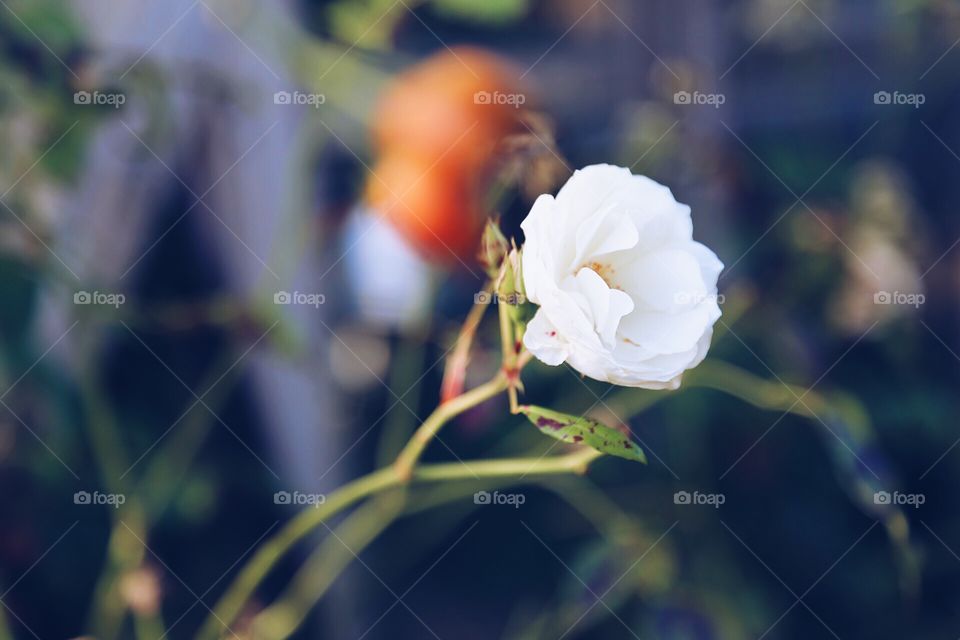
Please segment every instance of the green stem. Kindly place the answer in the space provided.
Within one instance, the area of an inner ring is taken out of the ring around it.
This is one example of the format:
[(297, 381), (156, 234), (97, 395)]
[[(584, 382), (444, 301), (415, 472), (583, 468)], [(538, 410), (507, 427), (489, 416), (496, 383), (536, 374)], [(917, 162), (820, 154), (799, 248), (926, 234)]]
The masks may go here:
[(10, 629), (10, 625), (4, 610), (0, 606), (0, 640), (14, 640), (14, 637)]
[[(425, 356), (430, 352), (426, 347), (427, 335), (425, 331), (421, 336), (411, 337), (400, 341), (396, 348), (388, 380), (388, 387), (402, 399), (409, 396), (413, 401), (413, 409), (417, 410), (421, 393), (422, 380), (425, 376), (426, 369), (431, 363), (425, 361)], [(419, 424), (418, 418), (410, 411), (394, 406), (386, 419), (376, 447), (376, 467), (383, 466), (393, 461)], [(412, 371), (420, 371), (421, 375), (410, 387), (405, 386), (404, 382)]]
[(827, 403), (820, 394), (796, 385), (791, 385), (778, 381), (767, 380), (728, 363), (717, 360), (706, 360), (690, 373), (684, 382), (687, 387), (697, 387), (713, 389), (728, 394), (761, 409), (768, 410), (780, 410), (806, 417), (814, 417), (816, 411), (824, 409)]
[[(111, 511), (112, 525), (104, 566), (94, 588), (93, 608), (89, 624), (97, 637), (109, 640), (120, 633), (127, 607), (119, 593), (119, 581), (124, 572), (138, 566), (146, 552), (131, 533), (131, 528), (141, 538), (145, 536), (145, 522), (136, 494), (128, 490), (129, 484), (121, 478), (129, 458), (120, 437), (120, 430), (99, 384), (94, 376), (86, 376), (80, 381), (79, 390), (83, 402), (91, 448), (102, 485), (111, 493), (124, 495), (127, 501), (123, 508)], [(86, 361), (91, 361), (97, 341), (90, 338), (83, 346)]]
[(394, 462), (394, 467), (399, 477), (404, 480), (409, 480), (412, 476), (413, 470), (430, 441), (435, 437), (437, 433), (447, 422), (463, 412), (504, 391), (507, 387), (507, 378), (501, 374), (497, 374), (492, 380), (448, 401), (440, 405), (417, 430)]
[(590, 448), (584, 448), (564, 456), (511, 458), (462, 462), (444, 463), (420, 466), (414, 472), (413, 480), (419, 482), (433, 482), (449, 480), (477, 479), (506, 477), (543, 476), (571, 473), (580, 474), (585, 473), (590, 463), (604, 454)]
[(170, 434), (142, 464), (146, 467), (138, 481), (136, 494), (143, 496), (149, 526), (161, 520), (164, 511), (172, 504), (182, 489), (184, 481), (192, 464), (215, 424), (214, 419), (206, 407), (219, 407), (226, 399), (231, 390), (237, 374), (234, 369), (228, 369), (227, 374), (221, 373), (230, 366), (237, 352), (229, 349), (223, 357), (216, 358), (205, 376), (204, 381), (198, 388), (207, 389), (202, 396), (205, 407), (198, 402), (193, 403)]
[[(539, 466), (534, 477), (526, 477), (533, 458), (514, 459), (505, 461), (485, 461), (471, 468), (484, 476), (479, 485), (472, 475), (464, 478), (458, 469), (459, 464), (426, 466), (426, 474), (417, 473), (417, 480), (447, 479), (456, 474), (455, 482), (436, 482), (432, 494), (408, 501), (404, 492), (385, 492), (360, 507), (336, 527), (299, 570), (284, 593), (254, 618), (251, 624), (254, 636), (266, 640), (285, 640), (299, 628), (308, 613), (323, 596), (350, 562), (388, 527), (399, 518), (468, 497), (479, 488), (489, 491), (520, 482), (539, 484), (556, 492), (584, 515), (600, 530), (611, 536), (617, 529), (605, 532), (603, 519), (599, 515), (602, 509), (617, 511), (617, 517), (609, 520), (618, 522), (628, 518), (597, 491), (575, 503), (569, 495), (570, 491), (562, 491), (547, 479), (557, 479), (561, 474), (582, 472), (590, 461), (601, 454), (587, 449), (561, 458), (550, 458), (548, 464)], [(497, 477), (490, 474), (512, 474)], [(460, 521), (462, 514), (453, 520)]]
[(159, 612), (151, 614), (143, 614), (135, 615), (134, 620), (134, 629), (138, 640), (158, 640), (162, 638), (166, 635), (163, 620)]
[(519, 376), (518, 357), (516, 345), (516, 339), (513, 329), (513, 324), (510, 319), (508, 306), (505, 302), (498, 300), (498, 312), (501, 338), (503, 369), (506, 373), (508, 385), (507, 389), (511, 414), (517, 414), (519, 406), (517, 388)]
[(260, 547), (219, 601), (199, 632), (198, 637), (212, 639), (219, 636), (222, 626), (232, 624), (255, 589), (282, 556), (298, 542), (332, 516), (351, 506), (363, 498), (399, 484), (399, 479), (393, 467), (386, 467), (348, 483), (329, 495), (324, 503), (315, 508), (308, 509), (298, 514), (277, 534)]
[(350, 514), (323, 542), (310, 556), (293, 578), (290, 585), (276, 601), (255, 616), (251, 623), (252, 636), (266, 640), (283, 640), (293, 634), (302, 623), (311, 609), (323, 596), (346, 567), (402, 513), (405, 505), (404, 495), (397, 497), (396, 493), (405, 494), (405, 489), (398, 492), (384, 493), (366, 503)]
[[(408, 481), (399, 474), (395, 466), (388, 466), (350, 482), (328, 496), (326, 501), (318, 507), (303, 511), (257, 551), (219, 601), (199, 632), (198, 637), (205, 640), (217, 638), (222, 626), (232, 624), (263, 579), (280, 559), (297, 543), (333, 516), (364, 498), (403, 484)], [(544, 458), (520, 458), (476, 461), (469, 464), (458, 462), (419, 466), (413, 470), (411, 480), (415, 482), (433, 482), (447, 480), (462, 480), (511, 477), (535, 477), (571, 473), (585, 473), (590, 462), (603, 454), (591, 449), (583, 449), (567, 455)]]

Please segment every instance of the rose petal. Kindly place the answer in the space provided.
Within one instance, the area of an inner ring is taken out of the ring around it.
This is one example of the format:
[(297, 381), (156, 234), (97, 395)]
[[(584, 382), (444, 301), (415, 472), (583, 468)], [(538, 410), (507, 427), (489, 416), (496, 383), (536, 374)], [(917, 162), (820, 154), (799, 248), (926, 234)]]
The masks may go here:
[(541, 304), (547, 290), (556, 289), (556, 257), (552, 248), (557, 245), (560, 225), (556, 218), (555, 201), (551, 195), (541, 195), (536, 200), (530, 212), (521, 225), (526, 238), (522, 254), (522, 267), (526, 297), (535, 303)]
[(623, 318), (620, 324), (620, 335), (635, 344), (659, 354), (671, 354), (686, 351), (692, 348), (704, 332), (712, 323), (707, 306), (704, 305), (676, 314), (638, 310)]
[(528, 324), (523, 339), (524, 346), (538, 359), (551, 366), (561, 365), (566, 359), (569, 352), (568, 345), (561, 340), (557, 330), (552, 324), (543, 311), (539, 310)]
[(623, 292), (609, 287), (599, 274), (588, 268), (582, 268), (574, 277), (566, 279), (568, 286), (587, 317), (592, 319), (594, 329), (601, 340), (608, 348), (612, 348), (617, 328), (622, 318), (633, 310), (634, 305), (629, 295)]
[(705, 283), (714, 283), (709, 293), (715, 293), (717, 280), (724, 267), (723, 263), (719, 259), (714, 252), (705, 246), (698, 242), (691, 242), (688, 247), (689, 250), (699, 262), (701, 269), (702, 278)]
[(635, 246), (639, 239), (637, 228), (628, 214), (615, 206), (609, 206), (597, 214), (581, 222), (576, 232), (576, 255), (572, 264), (578, 266), (583, 265), (586, 261), (598, 258), (608, 254), (629, 249)]
[(607, 197), (632, 177), (628, 169), (607, 164), (597, 164), (575, 171), (558, 193), (556, 199), (559, 206), (574, 226), (582, 220), (591, 215), (602, 207)]
[(525, 334), (524, 343), (537, 358), (554, 365), (565, 362), (586, 376), (616, 384), (653, 389), (669, 389), (678, 387), (683, 372), (703, 360), (709, 347), (714, 322), (721, 316), (716, 299), (716, 283), (723, 266), (712, 250), (692, 240), (691, 208), (676, 201), (669, 189), (643, 176), (632, 176), (628, 169), (596, 164), (575, 173), (554, 199), (546, 195), (539, 198), (522, 226), (527, 238), (523, 251), (524, 280), (529, 299), (541, 305)]
[(638, 305), (651, 310), (674, 312), (695, 305), (706, 297), (707, 291), (698, 260), (688, 253), (677, 249), (667, 249), (640, 256), (634, 263), (626, 267), (624, 274), (619, 276), (618, 283), (633, 296)]

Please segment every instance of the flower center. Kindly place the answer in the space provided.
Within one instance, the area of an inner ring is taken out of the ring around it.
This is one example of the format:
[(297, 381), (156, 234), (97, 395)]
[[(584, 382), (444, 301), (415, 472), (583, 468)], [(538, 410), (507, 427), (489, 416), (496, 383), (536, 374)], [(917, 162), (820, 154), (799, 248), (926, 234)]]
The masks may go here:
[(613, 284), (613, 278), (615, 271), (611, 265), (600, 263), (596, 261), (592, 261), (584, 264), (581, 268), (587, 268), (593, 271), (599, 275), (611, 290), (620, 288)]

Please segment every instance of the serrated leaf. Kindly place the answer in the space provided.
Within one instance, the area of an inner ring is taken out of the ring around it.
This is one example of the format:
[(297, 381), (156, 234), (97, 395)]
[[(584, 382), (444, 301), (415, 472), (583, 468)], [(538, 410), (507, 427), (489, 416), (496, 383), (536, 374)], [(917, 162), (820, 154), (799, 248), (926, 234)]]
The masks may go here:
[(561, 441), (572, 444), (583, 444), (601, 452), (646, 464), (647, 460), (643, 450), (622, 433), (594, 419), (575, 416), (532, 405), (524, 405), (518, 408), (542, 433)]

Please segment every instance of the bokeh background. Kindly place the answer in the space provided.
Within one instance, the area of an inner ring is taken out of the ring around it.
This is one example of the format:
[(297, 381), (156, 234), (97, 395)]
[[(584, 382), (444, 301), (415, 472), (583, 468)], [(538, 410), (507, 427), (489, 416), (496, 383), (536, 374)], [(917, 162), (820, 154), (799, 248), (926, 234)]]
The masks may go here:
[[(583, 478), (566, 477), (499, 488), (524, 499), (521, 506), (475, 504), (472, 483), (421, 489), (375, 518), (383, 530), (375, 540), (352, 539), (348, 520), (336, 536), (323, 529), (272, 574), (244, 618), (283, 596), (295, 575), (307, 595), (299, 638), (955, 638), (960, 636), (960, 518), (957, 511), (960, 227), (960, 6), (948, 0), (748, 0), (679, 3), (666, 0), (357, 0), (262, 2), (251, 0), (2, 0), (0, 26), (0, 634), (3, 638), (191, 638), (250, 552), (297, 511), (274, 500), (277, 491), (321, 494), (388, 461), (438, 401), (444, 360), (484, 280), (471, 258), (438, 264), (422, 258), (364, 197), (380, 151), (371, 139), (380, 94), (395, 75), (427, 57), (471, 44), (500, 56), (516, 68), (530, 119), (517, 142), (523, 174), (496, 200), (505, 230), (515, 234), (537, 188), (554, 189), (575, 168), (599, 162), (617, 163), (666, 183), (693, 211), (696, 235), (728, 265), (720, 280), (723, 314), (710, 356), (676, 393), (616, 389), (534, 363), (524, 373), (526, 399), (628, 425), (651, 459), (648, 466), (603, 459)], [(502, 397), (465, 414), (427, 453), (431, 461), (536, 453), (550, 446), (528, 423), (508, 416)], [(498, 366), (496, 322), (480, 327), (467, 385), (486, 380)], [(321, 295), (323, 304), (276, 304), (279, 291)], [(123, 505), (85, 504), (79, 494), (123, 497)], [(276, 92), (321, 97), (285, 105)], [(346, 568), (331, 586), (323, 579), (338, 562)]]

